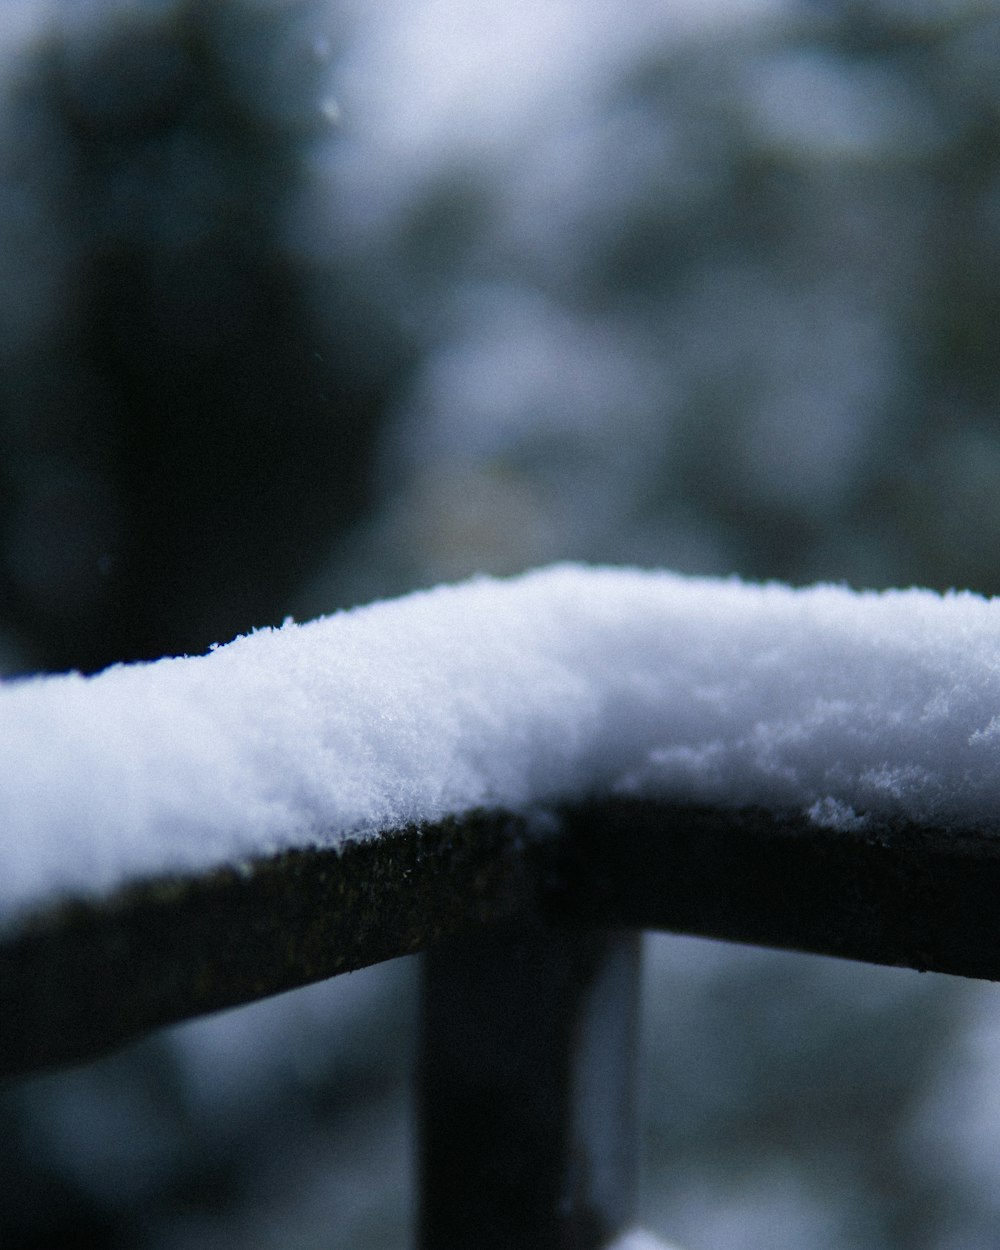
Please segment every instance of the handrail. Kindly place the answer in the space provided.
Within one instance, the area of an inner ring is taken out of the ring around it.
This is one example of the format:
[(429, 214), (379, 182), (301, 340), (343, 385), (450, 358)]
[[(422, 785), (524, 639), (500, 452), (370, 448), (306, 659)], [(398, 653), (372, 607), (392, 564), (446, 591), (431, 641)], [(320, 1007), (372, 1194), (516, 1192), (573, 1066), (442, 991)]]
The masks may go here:
[(227, 1007), (436, 945), (446, 938), (514, 924), (536, 916), (588, 927), (665, 930), (1000, 981), (1000, 838), (896, 822), (846, 830), (824, 828), (797, 814), (687, 807), (641, 799), (614, 798), (562, 808), (539, 830), (521, 815), (481, 812), (433, 825), (382, 834), (335, 850), (303, 849), (198, 875), (141, 883), (104, 898), (80, 899), (32, 914), (0, 935), (0, 1075), (8, 1076), (96, 1056), (152, 1028)]
[(530, 890), (520, 849), (524, 822), (508, 815), (479, 813), (429, 827), (394, 831), (330, 849), (298, 849), (201, 874), (146, 881), (103, 897), (81, 898), (32, 913), (0, 934), (0, 1076), (11, 1076), (96, 1057), (151, 1029), (243, 1003), (424, 949), (448, 936), (495, 923), (527, 909)]
[(648, 800), (612, 799), (575, 808), (559, 848), (559, 885), (549, 887), (549, 904), (578, 922), (661, 930), (988, 980), (1000, 980), (1000, 837), (996, 833), (942, 828), (901, 820), (859, 820), (847, 828), (823, 827), (801, 813), (672, 806)]
[(583, 802), (535, 817), (488, 811), (346, 843), (337, 849), (299, 849), (205, 873), (143, 882), (105, 897), (62, 902), (11, 922), (0, 936), (0, 1074), (10, 1076), (98, 1055), (152, 1028), (427, 948), (419, 1080), (421, 1193), (417, 1243), (421, 1250), (507, 1250), (605, 1250), (633, 1220), (639, 930), (658, 929), (1000, 980), (1000, 837), (855, 818), (848, 828), (825, 828), (801, 814), (685, 806), (619, 797)]

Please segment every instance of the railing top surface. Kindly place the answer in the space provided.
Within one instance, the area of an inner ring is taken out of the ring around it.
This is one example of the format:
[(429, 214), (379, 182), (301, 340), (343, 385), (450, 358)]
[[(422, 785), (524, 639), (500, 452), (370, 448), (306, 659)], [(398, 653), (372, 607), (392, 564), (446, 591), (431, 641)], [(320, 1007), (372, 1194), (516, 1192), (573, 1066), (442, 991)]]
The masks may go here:
[(354, 842), (337, 850), (302, 850), (202, 874), (144, 882), (101, 898), (79, 899), (34, 912), (0, 936), (0, 1073), (10, 1075), (92, 1057), (160, 1025), (234, 1005), (418, 950), (483, 928), (543, 918), (555, 923), (667, 930), (1000, 981), (1000, 839), (899, 823), (850, 830), (822, 828), (800, 815), (678, 806), (638, 799), (615, 799), (563, 808), (543, 829), (509, 813), (485, 813)]
[(208, 655), (113, 668), (89, 678), (71, 674), (0, 685), (0, 920), (67, 892), (93, 893), (170, 872), (209, 873), (214, 867), (317, 844), (338, 845), (354, 831), (429, 824), (481, 807), (515, 808), (573, 802), (586, 794), (639, 794), (718, 806), (808, 810), (817, 825), (860, 826), (862, 815), (1000, 829), (1000, 601), (913, 591), (861, 594), (830, 586), (794, 589), (631, 570), (563, 566), (508, 580), (482, 579), (238, 639)]
[[(12, 1073), (94, 1055), (148, 1029), (424, 948), (451, 936), (522, 919), (670, 930), (1000, 980), (1000, 755), (1000, 600), (916, 591), (857, 594), (842, 587), (793, 588), (566, 565), (507, 581), (483, 579), (241, 639), (206, 656), (3, 685), (0, 701), (0, 1071)], [(350, 840), (357, 829), (390, 831)], [(635, 796), (576, 801), (585, 794)], [(510, 813), (547, 812), (546, 821)]]

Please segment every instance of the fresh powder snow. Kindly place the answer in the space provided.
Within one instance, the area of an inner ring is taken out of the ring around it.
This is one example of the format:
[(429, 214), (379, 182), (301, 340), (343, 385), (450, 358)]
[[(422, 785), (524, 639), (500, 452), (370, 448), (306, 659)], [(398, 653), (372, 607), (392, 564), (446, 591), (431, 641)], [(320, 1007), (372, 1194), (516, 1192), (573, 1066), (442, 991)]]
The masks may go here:
[(242, 637), (203, 656), (115, 667), (90, 678), (68, 673), (0, 684), (0, 918), (58, 897), (104, 891), (137, 879), (204, 868), (296, 847), (320, 846), (482, 807), (528, 810), (590, 795), (649, 795), (680, 801), (806, 811), (818, 825), (852, 829), (870, 818), (899, 816), (946, 826), (996, 829), (1000, 812), (1000, 600), (916, 590), (859, 593), (828, 584), (802, 589), (621, 569), (561, 565), (508, 580), (482, 578)]

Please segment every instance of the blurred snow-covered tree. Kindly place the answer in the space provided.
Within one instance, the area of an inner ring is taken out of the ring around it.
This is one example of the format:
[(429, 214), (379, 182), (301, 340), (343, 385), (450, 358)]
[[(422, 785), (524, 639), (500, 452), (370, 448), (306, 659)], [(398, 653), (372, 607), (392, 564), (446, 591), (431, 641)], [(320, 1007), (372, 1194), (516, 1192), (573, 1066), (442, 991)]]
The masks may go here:
[[(0, 66), (0, 233), (5, 292), (0, 317), (0, 615), (37, 667), (93, 669), (114, 661), (199, 650), (255, 625), (279, 621), (293, 592), (316, 564), (331, 536), (354, 519), (367, 494), (369, 463), (383, 396), (404, 360), (403, 347), (338, 275), (336, 240), (307, 254), (287, 225), (315, 148), (331, 141), (330, 83), (338, 30), (329, 8), (312, 3), (109, 3), (24, 6), (19, 24), (4, 9)], [(317, 216), (312, 231), (323, 237), (330, 227)]]

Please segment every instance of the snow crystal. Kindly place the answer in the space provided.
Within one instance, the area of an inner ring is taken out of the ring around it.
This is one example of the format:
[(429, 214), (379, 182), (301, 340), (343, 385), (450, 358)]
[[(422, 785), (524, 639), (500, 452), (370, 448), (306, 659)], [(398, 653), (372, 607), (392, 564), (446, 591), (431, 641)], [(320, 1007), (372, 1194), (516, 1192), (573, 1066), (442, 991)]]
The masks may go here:
[(54, 894), (103, 890), (151, 874), (196, 869), (293, 846), (324, 845), (480, 807), (531, 808), (596, 794), (656, 795), (683, 802), (764, 806), (806, 812), (821, 827), (856, 829), (868, 818), (900, 816), (943, 825), (996, 828), (1000, 801), (1000, 600), (918, 590), (858, 593), (828, 584), (802, 589), (617, 569), (563, 565), (509, 580), (479, 579), (239, 638), (205, 656), (115, 667), (89, 679), (73, 674), (0, 684), (0, 912), (9, 916)]

